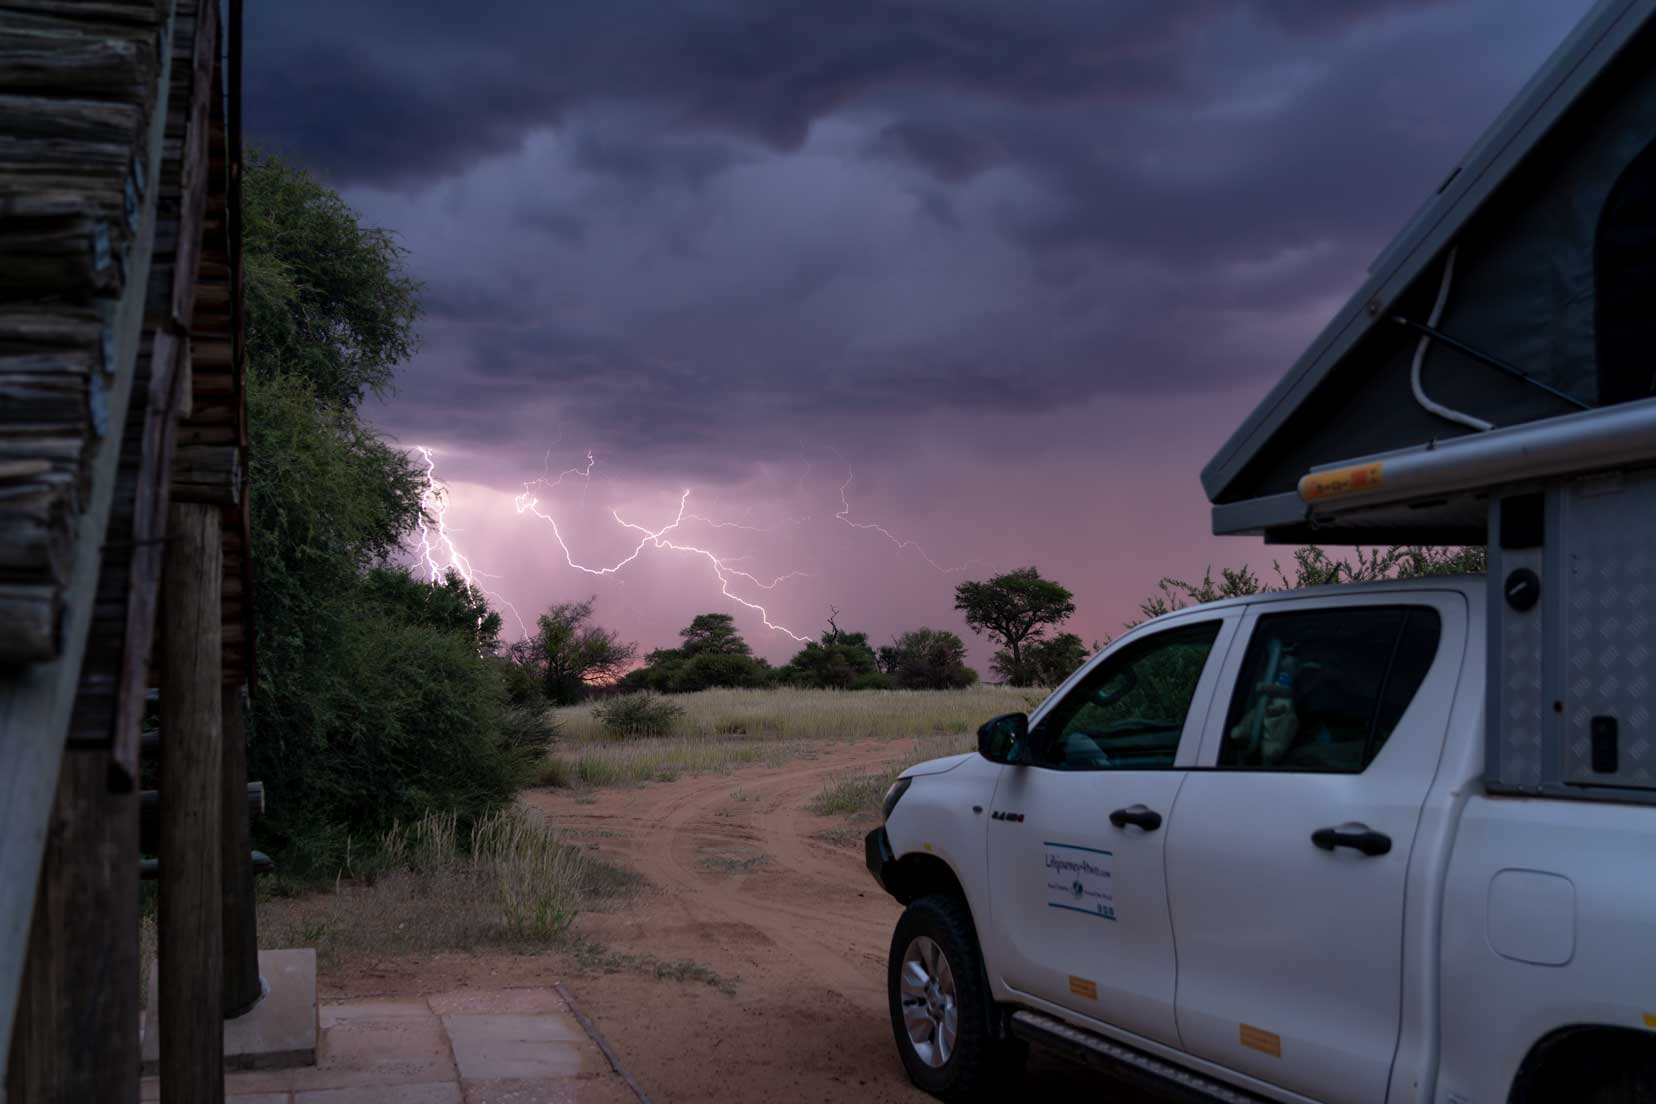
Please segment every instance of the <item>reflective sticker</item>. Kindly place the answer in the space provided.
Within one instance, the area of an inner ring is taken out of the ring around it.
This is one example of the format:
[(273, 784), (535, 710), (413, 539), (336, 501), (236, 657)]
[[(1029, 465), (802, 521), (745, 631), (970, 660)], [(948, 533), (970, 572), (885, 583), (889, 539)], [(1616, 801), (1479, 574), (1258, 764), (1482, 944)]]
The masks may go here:
[(1277, 1058), (1281, 1058), (1281, 1039), (1279, 1035), (1244, 1023), (1240, 1025), (1240, 1042), (1244, 1046)]
[(1645, 1013), (1643, 1017), (1644, 1026), (1656, 1031), (1656, 1013)]
[(927, 852), (933, 852), (934, 848), (932, 843), (928, 842), (923, 842), (923, 849)]
[(1301, 498), (1307, 502), (1349, 494), (1359, 493), (1376, 489), (1382, 484), (1382, 465), (1379, 461), (1355, 466), (1308, 474), (1299, 481), (1298, 489)]
[(1069, 980), (1069, 989), (1072, 994), (1090, 1000), (1097, 1000), (1097, 987), (1094, 981), (1070, 975)]

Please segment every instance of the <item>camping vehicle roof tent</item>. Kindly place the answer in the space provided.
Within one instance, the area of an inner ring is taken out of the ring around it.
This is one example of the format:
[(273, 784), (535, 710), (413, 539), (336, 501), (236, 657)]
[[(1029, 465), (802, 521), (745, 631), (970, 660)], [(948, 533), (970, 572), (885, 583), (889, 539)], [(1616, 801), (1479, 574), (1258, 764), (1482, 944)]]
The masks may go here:
[[(1601, 0), (1371, 266), (1368, 279), (1202, 471), (1218, 534), (1256, 534), (1273, 541), (1480, 543), (1488, 514), (1480, 501), (1453, 496), (1443, 502), (1418, 480), (1384, 496), (1372, 482), (1334, 494), (1329, 480), (1301, 482), (1312, 470), (1372, 464), (1385, 453), (1443, 449), (1445, 467), (1475, 438), (1483, 451), (1527, 447), (1509, 427), (1554, 426), (1566, 442), (1622, 404), (1623, 433), (1643, 425), (1641, 455), (1656, 454), (1650, 436), (1656, 429), (1656, 257), (1656, 4), (1649, 0)], [(1401, 460), (1382, 460), (1383, 483), (1402, 473)], [(1627, 461), (1625, 441), (1605, 454), (1609, 466)], [(1483, 491), (1493, 480), (1481, 477), (1469, 489)]]
[(1254, 534), (1277, 542), (1489, 544), (1487, 784), (1493, 791), (1656, 803), (1656, 324), (1656, 0), (1600, 0), (1376, 261), (1363, 285), (1202, 471), (1216, 534)]

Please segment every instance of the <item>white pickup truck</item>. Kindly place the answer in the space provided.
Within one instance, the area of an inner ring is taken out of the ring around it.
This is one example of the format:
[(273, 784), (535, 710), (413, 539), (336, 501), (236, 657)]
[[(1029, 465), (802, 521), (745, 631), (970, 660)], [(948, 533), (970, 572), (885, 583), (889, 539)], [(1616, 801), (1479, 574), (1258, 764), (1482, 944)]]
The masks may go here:
[(1492, 795), (1484, 789), (1487, 581), (1457, 577), (1266, 594), (1181, 610), (1136, 627), (1079, 670), (1033, 713), (996, 718), (979, 730), (980, 751), (912, 766), (886, 796), (884, 825), (866, 839), (867, 864), (881, 886), (905, 905), (888, 961), (891, 1019), (903, 1063), (917, 1085), (948, 1100), (984, 1096), (1021, 1070), (1028, 1043), (1046, 1044), (1183, 1099), (1455, 1104), (1656, 1101), (1656, 806)]

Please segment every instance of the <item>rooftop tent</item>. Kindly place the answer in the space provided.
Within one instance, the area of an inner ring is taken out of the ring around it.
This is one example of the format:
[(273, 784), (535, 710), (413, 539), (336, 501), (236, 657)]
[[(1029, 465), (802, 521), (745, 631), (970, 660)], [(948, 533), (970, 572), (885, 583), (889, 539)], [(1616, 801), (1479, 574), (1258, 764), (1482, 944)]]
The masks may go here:
[(1369, 270), (1369, 278), (1202, 471), (1217, 534), (1255, 534), (1277, 541), (1484, 543), (1489, 509), (1477, 486), (1463, 483), (1457, 493), (1439, 494), (1421, 481), (1420, 493), (1355, 509), (1325, 510), (1301, 481), (1316, 469), (1337, 469), (1360, 483), (1391, 457), (1435, 453), (1439, 461), (1482, 457), (1485, 485), (1494, 485), (1512, 455), (1534, 456), (1530, 440), (1543, 426), (1558, 428), (1555, 445), (1624, 463), (1632, 454), (1656, 460), (1656, 0), (1600, 0)]

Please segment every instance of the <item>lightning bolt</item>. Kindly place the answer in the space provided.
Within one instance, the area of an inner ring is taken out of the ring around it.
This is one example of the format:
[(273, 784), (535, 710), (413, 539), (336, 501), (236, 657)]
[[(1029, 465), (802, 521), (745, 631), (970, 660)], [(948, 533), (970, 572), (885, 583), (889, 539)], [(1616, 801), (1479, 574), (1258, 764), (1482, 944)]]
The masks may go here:
[[(485, 587), (477, 580), (497, 577), (476, 569), (456, 545), (453, 538), (455, 531), (447, 525), (448, 487), (435, 477), (435, 460), (430, 448), (415, 446), (426, 464), (425, 485), (420, 498), (421, 513), (417, 526), (416, 554), (433, 587), (442, 584), (450, 571), (512, 614), (525, 640), (530, 634), (516, 607), (496, 592)], [(588, 458), (590, 471), (591, 455), (589, 451)], [(426, 524), (428, 515), (433, 524)]]
[(801, 643), (809, 639), (772, 620), (765, 606), (742, 597), (730, 589), (731, 577), (739, 577), (764, 590), (771, 590), (788, 579), (804, 576), (805, 572), (793, 572), (779, 576), (767, 582), (750, 573), (731, 567), (731, 561), (706, 548), (673, 540), (667, 536), (688, 521), (695, 520), (718, 526), (757, 528), (729, 523), (711, 522), (697, 515), (687, 515), (686, 508), (691, 492), (688, 488), (681, 495), (676, 516), (668, 523), (655, 531), (625, 520), (613, 509), (610, 515), (624, 528), (643, 535), (629, 554), (609, 566), (594, 567), (577, 561), (555, 518), (539, 509), (539, 500), (528, 488), (535, 484), (526, 484), (525, 492), (516, 497), (515, 503), (518, 514), (528, 513), (548, 523), (568, 566), (589, 575), (606, 576), (618, 574), (650, 548), (699, 556), (708, 563), (725, 597), (757, 613), (767, 629), (780, 632)]
[[(617, 576), (647, 551), (669, 552), (702, 559), (726, 599), (756, 613), (765, 627), (801, 643), (811, 640), (773, 619), (765, 604), (736, 591), (734, 584), (769, 593), (790, 579), (810, 577), (810, 572), (793, 571), (767, 579), (735, 566), (751, 556), (724, 556), (684, 535), (686, 526), (765, 533), (807, 522), (809, 517), (788, 518), (772, 526), (751, 524), (746, 520), (724, 521), (687, 511), (692, 490), (684, 489), (672, 518), (655, 530), (624, 518), (613, 508), (609, 514), (620, 528), (639, 535), (634, 547), (612, 563), (596, 565), (578, 560), (555, 515), (542, 508), (542, 497), (572, 479), (582, 480), (584, 501), (597, 461), (589, 448), (582, 464), (552, 475), (549, 450), (543, 462), (543, 475), (523, 484), (523, 492), (513, 499), (517, 514), (534, 516), (548, 525), (568, 568), (596, 577)], [(448, 489), (435, 475), (435, 460), (430, 449), (417, 447), (426, 467), (426, 486), (421, 498), (422, 514), (414, 553), (433, 584), (440, 583), (450, 569), (511, 613), (526, 638), (529, 633), (515, 607), (477, 581), (496, 577), (477, 569), (454, 542), (455, 529), (447, 524)], [(833, 516), (851, 529), (873, 531), (886, 539), (901, 553), (911, 550), (929, 566), (943, 575), (957, 574), (982, 561), (970, 560), (957, 566), (946, 566), (935, 559), (916, 541), (900, 536), (877, 522), (852, 520), (849, 495), (855, 476), (847, 461), (845, 481), (839, 485), (840, 508)], [(810, 470), (809, 461), (800, 479), (801, 489)]]
[(849, 516), (851, 509), (848, 499), (848, 493), (854, 479), (854, 473), (847, 463), (847, 475), (839, 490), (841, 509), (834, 515), (837, 519), (852, 528), (877, 532), (897, 547), (900, 552), (912, 549), (929, 565), (940, 573), (947, 575), (960, 573), (982, 562), (975, 560), (968, 560), (958, 566), (946, 567), (936, 561), (915, 541), (899, 537), (878, 523), (852, 521)]

